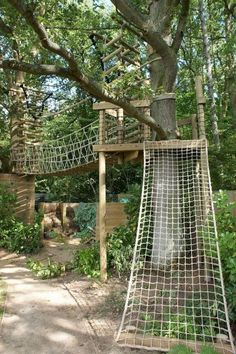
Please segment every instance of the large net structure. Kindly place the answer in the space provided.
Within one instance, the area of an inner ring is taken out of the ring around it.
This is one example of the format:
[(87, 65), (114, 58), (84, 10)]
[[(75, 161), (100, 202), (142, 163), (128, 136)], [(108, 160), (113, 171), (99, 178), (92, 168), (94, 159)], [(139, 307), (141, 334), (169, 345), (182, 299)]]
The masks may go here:
[(207, 149), (207, 144), (205, 140), (177, 141), (150, 142), (146, 143), (144, 154), (144, 176), (138, 228), (131, 275), (123, 318), (117, 337), (119, 345), (156, 350), (167, 352), (173, 346), (177, 344), (187, 344), (195, 353), (199, 353), (203, 344), (214, 346), (219, 353), (235, 353), (232, 336), (230, 329), (225, 298), (216, 229), (208, 164)]

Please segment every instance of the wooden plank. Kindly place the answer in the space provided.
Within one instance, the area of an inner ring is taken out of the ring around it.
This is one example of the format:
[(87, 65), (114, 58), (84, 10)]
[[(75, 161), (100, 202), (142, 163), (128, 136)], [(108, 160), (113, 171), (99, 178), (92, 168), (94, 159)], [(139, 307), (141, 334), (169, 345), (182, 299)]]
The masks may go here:
[(147, 142), (145, 143), (146, 149), (178, 149), (187, 148), (192, 149), (205, 147), (207, 145), (207, 141), (203, 139), (204, 140), (177, 140), (153, 141)]
[(123, 48), (124, 50), (123, 46), (121, 46), (115, 50), (111, 53), (103, 58), (102, 59), (103, 62), (105, 62), (109, 60), (121, 52), (122, 52)]
[[(127, 216), (124, 210), (125, 205), (124, 203), (112, 202), (108, 202), (106, 206), (106, 233), (110, 233), (114, 228), (121, 225), (125, 225), (127, 221)], [(97, 219), (96, 226), (96, 237), (98, 241), (99, 239), (99, 210), (97, 210), (97, 214), (96, 221)]]
[(114, 38), (107, 43), (106, 44), (105, 46), (108, 47), (112, 45), (121, 39), (123, 35), (123, 32), (121, 32), (118, 36)]
[(133, 143), (131, 144), (112, 144), (94, 145), (93, 147), (93, 151), (96, 152), (113, 152), (126, 151), (143, 150), (144, 146), (143, 143)]
[(187, 125), (191, 125), (192, 121), (191, 117), (186, 117), (188, 118), (182, 118), (178, 120), (177, 119), (177, 124), (179, 127), (182, 126)]
[(117, 110), (112, 109), (108, 109), (104, 111), (106, 112), (105, 113), (113, 117), (117, 118)]
[[(116, 109), (120, 108), (120, 107), (114, 104), (107, 102), (103, 101), (99, 103), (94, 103), (93, 105), (93, 109), (95, 110), (112, 109)], [(150, 105), (150, 101), (148, 100), (134, 100), (129, 102), (129, 103), (138, 108), (141, 107), (143, 107), (148, 108)]]
[[(121, 333), (121, 334), (118, 340), (118, 344), (122, 346), (127, 346), (141, 348), (145, 348), (162, 351), (169, 351), (173, 347), (179, 344), (185, 345), (196, 353), (200, 353), (202, 346), (208, 343), (197, 341), (193, 341), (180, 339), (161, 337), (155, 336), (149, 336), (137, 334), (127, 333)], [(233, 352), (232, 346), (221, 341), (216, 343), (209, 343), (211, 345), (222, 354), (232, 354)]]

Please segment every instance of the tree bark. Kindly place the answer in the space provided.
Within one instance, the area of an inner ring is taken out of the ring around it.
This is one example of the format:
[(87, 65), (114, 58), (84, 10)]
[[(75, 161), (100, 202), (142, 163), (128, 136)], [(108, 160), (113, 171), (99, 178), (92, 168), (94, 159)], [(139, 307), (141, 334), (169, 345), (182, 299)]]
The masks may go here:
[(209, 40), (206, 22), (206, 9), (203, 0), (198, 0), (199, 10), (201, 25), (203, 41), (204, 52), (206, 71), (207, 71), (208, 85), (208, 94), (210, 102), (212, 128), (213, 140), (216, 146), (219, 147), (220, 144), (218, 126), (218, 120), (216, 107), (214, 95), (214, 85), (212, 71), (212, 62), (210, 53), (210, 49)]

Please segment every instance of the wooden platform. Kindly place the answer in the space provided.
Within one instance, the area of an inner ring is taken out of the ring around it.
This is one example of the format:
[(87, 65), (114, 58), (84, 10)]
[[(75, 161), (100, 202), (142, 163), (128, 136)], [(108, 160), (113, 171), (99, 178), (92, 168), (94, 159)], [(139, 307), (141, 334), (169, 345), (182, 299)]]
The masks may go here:
[(144, 145), (146, 149), (176, 149), (185, 148), (194, 149), (202, 147), (207, 146), (207, 141), (205, 140), (167, 140), (163, 141), (150, 141), (143, 143), (116, 144), (110, 144), (94, 145), (93, 148), (94, 152), (118, 152), (139, 151), (144, 151)]
[(150, 350), (155, 350), (167, 352), (173, 347), (178, 344), (182, 344), (188, 347), (196, 353), (200, 353), (202, 346), (207, 345), (213, 346), (220, 354), (233, 354), (234, 352), (230, 344), (223, 342), (212, 343), (186, 340), (172, 338), (168, 338), (155, 336), (148, 336), (139, 334), (125, 333), (121, 333), (121, 334), (117, 342), (120, 346), (128, 347), (139, 348)]

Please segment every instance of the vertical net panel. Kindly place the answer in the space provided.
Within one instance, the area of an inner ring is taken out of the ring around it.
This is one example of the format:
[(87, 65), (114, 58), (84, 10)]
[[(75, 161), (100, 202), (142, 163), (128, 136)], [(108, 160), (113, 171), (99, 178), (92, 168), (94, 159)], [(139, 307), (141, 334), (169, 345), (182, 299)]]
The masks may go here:
[(167, 351), (173, 346), (179, 343), (186, 344), (197, 354), (204, 343), (215, 347), (219, 353), (235, 353), (229, 324), (223, 284), (216, 230), (209, 173), (206, 141), (182, 141), (148, 142), (145, 147), (144, 176), (138, 228), (131, 275), (125, 308), (120, 328), (117, 337), (119, 345)]

